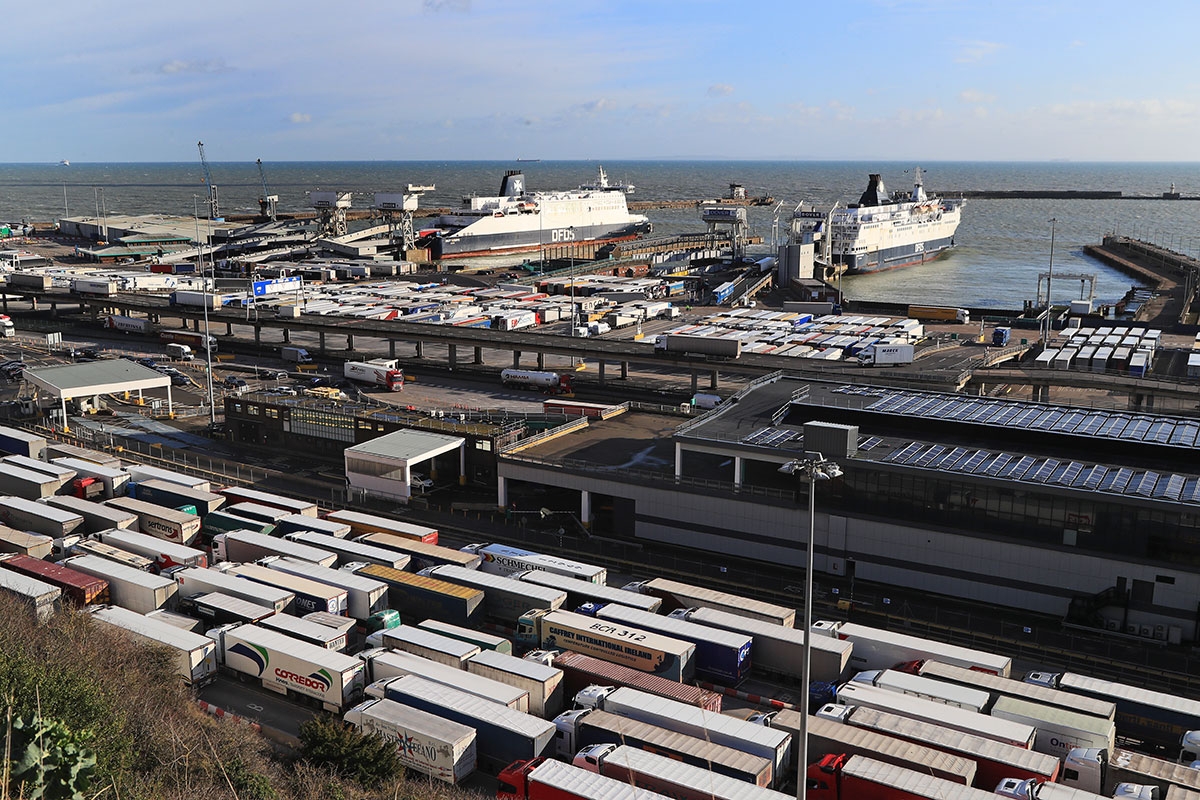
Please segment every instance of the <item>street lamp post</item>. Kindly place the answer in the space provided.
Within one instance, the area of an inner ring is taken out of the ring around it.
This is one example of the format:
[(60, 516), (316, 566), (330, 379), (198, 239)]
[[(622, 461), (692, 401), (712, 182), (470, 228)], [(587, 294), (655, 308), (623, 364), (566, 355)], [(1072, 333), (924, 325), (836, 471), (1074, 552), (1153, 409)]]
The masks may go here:
[[(203, 257), (203, 245), (199, 238), (198, 215), (198, 196), (194, 194), (194, 218), (195, 222), (198, 256), (197, 261), (202, 284), (203, 300), (204, 328), (203, 339), (206, 362), (207, 399), (209, 408), (209, 431), (215, 430), (216, 422), (212, 364), (211, 341), (209, 319), (209, 303), (208, 280), (204, 274)], [(206, 220), (206, 238), (211, 239), (211, 230), (210, 223)], [(215, 281), (215, 273), (213, 279)]]
[(809, 686), (811, 682), (811, 636), (814, 583), (815, 523), (815, 489), (817, 482), (830, 480), (843, 475), (840, 466), (819, 453), (807, 453), (806, 457), (788, 462), (778, 469), (780, 473), (802, 476), (808, 483), (809, 538), (807, 544), (807, 566), (805, 576), (805, 591), (803, 611), (803, 624), (804, 638), (802, 664), (799, 730), (794, 745), (797, 749), (797, 800), (807, 800), (807, 759), (809, 700)]
[(1045, 327), (1045, 333), (1043, 337), (1043, 348), (1048, 346), (1052, 325), (1052, 308), (1051, 293), (1053, 274), (1053, 266), (1055, 235), (1056, 218), (1051, 218), (1049, 221), (1051, 225), (1051, 237), (1049, 267), (1047, 279), (1047, 303)]

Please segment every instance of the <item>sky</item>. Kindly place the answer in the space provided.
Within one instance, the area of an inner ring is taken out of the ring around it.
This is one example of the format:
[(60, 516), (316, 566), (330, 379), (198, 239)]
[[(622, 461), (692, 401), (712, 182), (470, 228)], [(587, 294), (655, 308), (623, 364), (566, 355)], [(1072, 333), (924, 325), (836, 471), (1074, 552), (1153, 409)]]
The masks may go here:
[(1200, 52), (1193, 43), (1200, 9), (1193, 0), (993, 2), (989, 0), (395, 0), (213, 0), (191, 3), (156, 0), (55, 0), (49, 6), (17, 2), (4, 10), (1, 162), (193, 162), (201, 140), (211, 161), (618, 159), (964, 160), (969, 161), (1200, 161)]

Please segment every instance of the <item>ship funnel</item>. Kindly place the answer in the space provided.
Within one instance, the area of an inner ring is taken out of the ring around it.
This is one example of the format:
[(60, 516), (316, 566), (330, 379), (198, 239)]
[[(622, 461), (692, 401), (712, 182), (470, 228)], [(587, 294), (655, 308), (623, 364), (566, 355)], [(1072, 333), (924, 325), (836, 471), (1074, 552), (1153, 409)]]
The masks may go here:
[(500, 189), (499, 196), (504, 197), (519, 197), (524, 195), (526, 191), (524, 174), (518, 170), (510, 170), (505, 172)]
[(861, 196), (859, 202), (859, 206), (878, 206), (892, 202), (885, 187), (880, 174), (869, 174), (869, 184), (865, 192)]

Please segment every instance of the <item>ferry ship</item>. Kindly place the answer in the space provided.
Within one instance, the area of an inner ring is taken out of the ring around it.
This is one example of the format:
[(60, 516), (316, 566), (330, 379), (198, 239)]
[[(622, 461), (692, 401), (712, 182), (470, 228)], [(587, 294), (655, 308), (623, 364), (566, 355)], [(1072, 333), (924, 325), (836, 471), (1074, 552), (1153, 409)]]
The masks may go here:
[(652, 226), (646, 216), (629, 213), (624, 192), (605, 190), (581, 190), (554, 192), (528, 192), (524, 175), (518, 169), (505, 172), (498, 196), (490, 197), (465, 196), (461, 209), (438, 217), (430, 230), (423, 231), (433, 256), (440, 259), (496, 255), (536, 250), (547, 245), (603, 243), (629, 240), (651, 232)]
[(836, 270), (851, 274), (870, 273), (929, 261), (955, 245), (954, 235), (960, 223), (963, 200), (929, 197), (924, 190), (921, 170), (917, 167), (912, 194), (888, 195), (880, 174), (870, 174), (868, 187), (857, 203), (827, 213), (797, 212), (818, 231), (828, 225), (828, 263)]
[(635, 190), (635, 186), (631, 183), (613, 183), (609, 181), (607, 174), (603, 167), (599, 165), (597, 179), (589, 183), (581, 184), (578, 188), (582, 190), (609, 191), (621, 191), (631, 195)]

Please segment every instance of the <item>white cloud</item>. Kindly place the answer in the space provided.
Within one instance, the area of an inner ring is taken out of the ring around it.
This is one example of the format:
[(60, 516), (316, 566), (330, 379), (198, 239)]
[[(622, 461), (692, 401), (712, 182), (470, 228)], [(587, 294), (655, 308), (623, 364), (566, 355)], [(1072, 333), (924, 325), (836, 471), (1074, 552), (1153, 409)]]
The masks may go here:
[(309, 123), (313, 120), (311, 114), (298, 112), (294, 112), (287, 117), (292, 124), (304, 124)]
[(424, 0), (423, 6), (426, 11), (434, 13), (444, 11), (460, 13), (468, 13), (471, 9), (471, 0)]
[(959, 99), (966, 103), (977, 104), (993, 103), (996, 99), (994, 95), (988, 94), (976, 89), (966, 89), (959, 93)]
[(976, 63), (982, 61), (1005, 47), (999, 43), (981, 40), (960, 42), (958, 54), (955, 58), (956, 63)]
[(712, 97), (717, 97), (728, 96), (734, 92), (734, 87), (728, 84), (720, 83), (708, 86), (707, 94)]
[(187, 61), (175, 59), (158, 65), (153, 71), (160, 74), (169, 75), (189, 73), (194, 74), (213, 74), (233, 71), (222, 60)]

